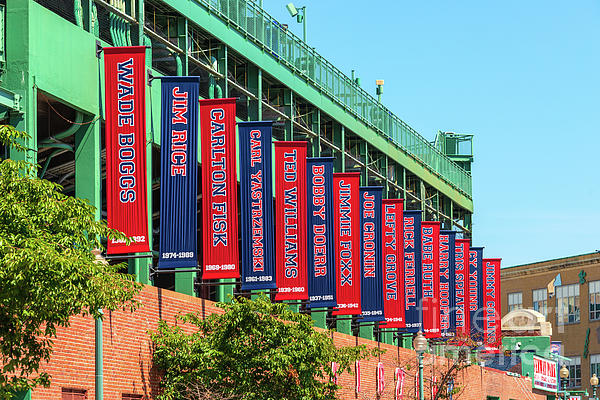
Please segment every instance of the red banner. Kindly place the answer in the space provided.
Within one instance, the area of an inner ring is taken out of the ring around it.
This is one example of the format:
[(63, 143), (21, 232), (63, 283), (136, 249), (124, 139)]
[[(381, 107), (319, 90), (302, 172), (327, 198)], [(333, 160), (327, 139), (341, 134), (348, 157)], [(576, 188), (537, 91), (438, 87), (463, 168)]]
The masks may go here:
[(143, 252), (149, 252), (146, 161), (146, 132), (145, 93), (146, 89), (145, 66), (145, 46), (135, 47), (104, 47), (106, 119), (105, 123), (106, 145), (106, 162), (107, 218), (108, 226), (122, 232), (132, 240), (128, 246), (123, 240), (108, 240), (107, 254), (117, 254)]
[(468, 338), (470, 335), (469, 293), (468, 292), (469, 283), (468, 278), (470, 241), (467, 239), (456, 239), (455, 244), (455, 296), (456, 318), (456, 334), (457, 338)]
[(200, 100), (201, 155), (202, 171), (203, 260), (204, 265), (202, 279), (216, 279), (239, 278), (238, 227), (237, 177), (236, 164), (236, 128), (235, 124), (236, 108), (234, 98)]
[(385, 324), (380, 325), (383, 328), (405, 328), (404, 311), (404, 257), (403, 248), (404, 244), (403, 239), (403, 199), (384, 199), (382, 202), (382, 237), (383, 243), (382, 247), (383, 251), (382, 257), (383, 261), (383, 291)]
[(439, 284), (439, 240), (440, 222), (436, 221), (423, 221), (421, 225), (422, 237), (422, 296), (423, 318), (423, 331), (426, 338), (434, 338), (441, 337), (440, 323)]
[(361, 314), (360, 287), (360, 224), (359, 199), (360, 173), (333, 173), (334, 214), (336, 281), (336, 291), (337, 309), (333, 310), (333, 315), (354, 315)]
[(501, 259), (497, 258), (491, 259), (483, 259), (484, 315), (484, 344), (486, 352), (499, 352), (501, 345), (501, 312), (500, 289), (501, 291), (500, 269)]
[(377, 394), (382, 395), (385, 389), (385, 384), (384, 367), (383, 363), (379, 362), (378, 361), (377, 368)]
[(395, 389), (395, 400), (402, 400), (403, 398), (403, 390), (404, 386), (405, 372), (404, 370), (400, 368), (396, 368), (395, 371), (396, 386)]
[(306, 160), (307, 142), (275, 142), (275, 161), (276, 187), (275, 191), (276, 211), (276, 278), (278, 291), (275, 300), (308, 300), (307, 279), (307, 210), (306, 189), (307, 185), (306, 170)]

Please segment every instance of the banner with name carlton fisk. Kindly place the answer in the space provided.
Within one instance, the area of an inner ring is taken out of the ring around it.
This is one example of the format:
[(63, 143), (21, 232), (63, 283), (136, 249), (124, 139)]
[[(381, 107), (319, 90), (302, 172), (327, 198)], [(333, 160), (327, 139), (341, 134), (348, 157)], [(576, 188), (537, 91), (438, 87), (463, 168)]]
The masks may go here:
[(384, 199), (382, 202), (382, 235), (383, 243), (382, 248), (383, 270), (383, 293), (385, 324), (381, 327), (388, 328), (404, 328), (404, 287), (403, 283), (404, 277), (403, 243), (403, 199)]
[(483, 258), (484, 289), (484, 347), (487, 352), (499, 352), (501, 345), (501, 299), (500, 301), (501, 288), (500, 269), (501, 259), (497, 258)]
[(333, 315), (354, 315), (361, 314), (360, 269), (360, 223), (359, 200), (360, 172), (350, 172), (348, 173), (333, 173), (334, 211), (335, 245), (336, 283), (336, 293), (337, 309), (333, 310)]
[(128, 246), (124, 240), (108, 239), (107, 254), (149, 252), (146, 162), (146, 109), (145, 94), (146, 90), (145, 47), (137, 46), (135, 47), (104, 47), (106, 120), (105, 128), (106, 136), (106, 152), (107, 222), (109, 227), (122, 232), (132, 240)]
[(307, 252), (307, 266), (309, 302), (309, 308), (324, 307), (333, 307), (337, 305), (335, 296), (336, 282), (335, 278), (333, 206), (333, 157), (307, 158)]
[(362, 322), (380, 321), (384, 321), (382, 262), (381, 212), (382, 200), (382, 187), (360, 187), (360, 216), (361, 238), (361, 296)]
[(439, 241), (440, 221), (423, 221), (421, 230), (422, 236), (422, 296), (423, 318), (423, 332), (426, 338), (436, 338), (441, 336), (440, 327), (439, 285)]
[(162, 77), (161, 82), (161, 150), (160, 215), (160, 250), (158, 264), (158, 268), (197, 268), (197, 199), (198, 165), (197, 161), (199, 77)]
[(441, 230), (439, 237), (439, 294), (440, 316), (440, 330), (443, 337), (453, 336), (456, 328), (455, 313), (455, 240), (456, 232), (447, 230)]
[(274, 224), (273, 205), (272, 160), (272, 121), (263, 121), (259, 122), (238, 122), (240, 165), (241, 239), (242, 261), (241, 266), (242, 290), (258, 290), (275, 289), (276, 285), (275, 274)]
[(276, 269), (277, 289), (276, 300), (308, 300), (307, 279), (307, 246), (306, 175), (306, 164), (307, 142), (279, 141), (275, 143), (275, 177), (276, 225)]
[(470, 320), (471, 336), (473, 339), (478, 341), (483, 339), (483, 296), (484, 298), (483, 289), (483, 247), (470, 247), (469, 254), (469, 302)]
[(405, 315), (405, 332), (410, 332), (415, 333), (422, 330), (422, 313), (421, 302), (422, 298), (421, 273), (421, 229), (422, 211), (418, 210), (404, 210), (403, 215), (404, 262), (404, 275), (405, 307), (404, 311)]
[(202, 174), (203, 258), (204, 267), (202, 279), (206, 280), (211, 279), (239, 278), (238, 229), (236, 151), (236, 132), (235, 127), (236, 106), (234, 98), (218, 99), (200, 100), (201, 154)]
[(464, 338), (470, 336), (470, 328), (469, 273), (469, 261), (470, 241), (467, 239), (455, 239), (455, 312), (456, 336)]

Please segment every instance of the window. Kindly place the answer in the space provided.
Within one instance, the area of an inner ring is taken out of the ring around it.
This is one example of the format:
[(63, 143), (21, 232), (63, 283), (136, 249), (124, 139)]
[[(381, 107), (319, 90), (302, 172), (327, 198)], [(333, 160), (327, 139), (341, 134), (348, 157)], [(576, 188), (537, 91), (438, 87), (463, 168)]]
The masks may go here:
[(62, 388), (61, 399), (62, 400), (86, 400), (87, 398), (87, 391), (82, 389)]
[(580, 293), (579, 284), (573, 284), (556, 287), (557, 309), (557, 321), (559, 325), (580, 322)]
[(589, 303), (590, 317), (589, 315), (590, 320), (600, 320), (600, 281), (590, 281), (589, 284)]
[(547, 317), (547, 289), (545, 288), (543, 289), (537, 289), (532, 291), (533, 297), (533, 306), (534, 310), (539, 312)]
[(572, 388), (581, 386), (581, 356), (569, 356), (570, 361), (565, 363), (565, 364), (569, 371), (569, 375), (567, 383), (567, 387)]
[(594, 373), (598, 376), (600, 376), (600, 354), (590, 355), (590, 376), (594, 374)]
[(522, 292), (518, 292), (514, 293), (509, 293), (508, 296), (508, 310), (509, 312), (517, 309), (522, 309)]

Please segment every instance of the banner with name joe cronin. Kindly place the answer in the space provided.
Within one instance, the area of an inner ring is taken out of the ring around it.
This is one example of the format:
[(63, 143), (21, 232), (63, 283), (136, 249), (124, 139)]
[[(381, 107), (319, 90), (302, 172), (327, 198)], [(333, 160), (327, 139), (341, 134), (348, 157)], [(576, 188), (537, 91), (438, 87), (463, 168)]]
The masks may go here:
[(381, 212), (382, 200), (382, 187), (360, 187), (360, 211), (361, 245), (361, 322), (384, 321), (382, 262)]
[(275, 186), (276, 214), (276, 269), (277, 289), (276, 300), (308, 300), (307, 279), (307, 250), (306, 167), (307, 142), (299, 141), (277, 141), (275, 145)]
[(333, 315), (354, 315), (361, 314), (360, 270), (360, 223), (359, 200), (360, 172), (351, 172), (349, 173), (333, 173), (334, 210), (335, 248), (336, 280), (336, 293), (337, 309), (333, 309)]
[(469, 254), (469, 301), (470, 319), (471, 337), (475, 340), (479, 341), (483, 339), (483, 312), (483, 299), (484, 295), (483, 290), (483, 247), (470, 247)]
[(145, 46), (134, 47), (104, 47), (106, 120), (105, 126), (106, 138), (106, 157), (107, 219), (108, 227), (122, 232), (132, 240), (128, 246), (124, 240), (108, 239), (107, 254), (123, 254), (149, 251), (146, 161), (146, 106), (145, 97), (146, 87), (145, 54)]
[(470, 336), (470, 323), (469, 278), (469, 261), (470, 241), (467, 239), (455, 239), (455, 312), (456, 334), (458, 337), (465, 338)]
[(440, 308), (440, 330), (443, 337), (453, 336), (456, 328), (455, 313), (455, 240), (456, 232), (447, 230), (441, 230), (439, 237), (439, 274), (440, 280), (439, 284), (440, 290), (439, 300)]
[(241, 264), (242, 290), (264, 290), (276, 288), (275, 271), (274, 225), (273, 202), (272, 161), (272, 121), (260, 121), (258, 122), (239, 122), (238, 127), (240, 162), (240, 213), (242, 262)]
[(385, 325), (381, 326), (385, 328), (404, 328), (404, 287), (403, 283), (404, 279), (403, 226), (403, 199), (384, 199), (382, 202), (382, 230), (383, 290)]
[(202, 169), (203, 263), (204, 264), (202, 280), (233, 278), (239, 278), (238, 229), (236, 151), (236, 131), (235, 121), (236, 109), (235, 98), (200, 100), (200, 118), (202, 155), (201, 159)]
[(484, 347), (487, 352), (499, 352), (501, 345), (501, 299), (500, 301), (501, 288), (500, 269), (501, 259), (497, 258), (483, 258), (484, 291)]
[(440, 221), (423, 221), (421, 226), (422, 252), (422, 297), (423, 319), (423, 332), (426, 338), (436, 338), (441, 336), (440, 327), (439, 283), (439, 241)]
[(197, 220), (198, 168), (197, 154), (198, 144), (198, 103), (200, 82), (198, 77), (161, 77), (161, 154), (160, 211), (160, 247), (158, 268), (197, 268)]
[(404, 332), (415, 333), (422, 330), (422, 313), (421, 302), (422, 298), (421, 273), (421, 230), (422, 210), (404, 210), (403, 215), (404, 262), (404, 292), (405, 304), (404, 306), (405, 320)]

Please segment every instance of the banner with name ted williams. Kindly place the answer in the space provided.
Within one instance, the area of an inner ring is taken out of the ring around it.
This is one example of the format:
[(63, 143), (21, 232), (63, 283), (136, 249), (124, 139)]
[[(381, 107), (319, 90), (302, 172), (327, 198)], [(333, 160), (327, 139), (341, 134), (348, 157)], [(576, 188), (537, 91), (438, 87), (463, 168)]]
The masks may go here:
[(404, 278), (403, 241), (403, 199), (384, 199), (382, 202), (382, 235), (383, 243), (382, 248), (383, 270), (383, 292), (385, 325), (382, 325), (383, 328), (404, 328), (404, 287), (403, 282)]
[(146, 109), (145, 95), (146, 89), (145, 46), (134, 47), (104, 47), (106, 120), (105, 126), (106, 142), (106, 157), (107, 219), (108, 227), (122, 232), (132, 240), (128, 246), (124, 240), (108, 239), (107, 254), (118, 254), (142, 252), (149, 252), (146, 161)]
[(361, 314), (360, 270), (360, 223), (359, 200), (360, 172), (350, 172), (348, 173), (333, 173), (334, 210), (335, 248), (336, 280), (336, 294), (337, 308), (333, 310), (333, 315), (354, 315)]
[(483, 247), (470, 247), (469, 254), (469, 301), (470, 319), (471, 335), (472, 339), (479, 341), (483, 340), (483, 324), (484, 326), (483, 315), (484, 312), (483, 307), (483, 265), (482, 261), (483, 255)]
[(439, 241), (440, 221), (423, 221), (421, 226), (422, 240), (422, 296), (423, 318), (423, 332), (426, 338), (436, 338), (441, 336), (440, 327), (439, 285)]
[(197, 268), (197, 226), (198, 164), (197, 160), (199, 77), (161, 77), (161, 171), (160, 194), (160, 247), (158, 268)]
[(203, 280), (233, 278), (239, 278), (238, 228), (236, 152), (236, 138), (235, 123), (236, 109), (235, 98), (200, 100), (201, 154), (202, 174), (203, 258)]
[(360, 216), (361, 238), (361, 301), (362, 317), (361, 322), (384, 321), (382, 262), (382, 232), (381, 225), (382, 187), (360, 187)]
[(258, 122), (238, 122), (240, 165), (241, 248), (242, 252), (241, 266), (242, 290), (264, 290), (276, 288), (275, 269), (274, 226), (273, 203), (272, 162), (272, 121), (262, 121)]
[(422, 290), (421, 281), (422, 277), (421, 266), (421, 230), (422, 210), (404, 210), (403, 215), (404, 262), (404, 287), (405, 307), (404, 311), (405, 315), (405, 332), (414, 333), (422, 330)]
[(439, 237), (439, 274), (440, 280), (439, 284), (440, 290), (439, 300), (440, 308), (440, 329), (443, 337), (453, 336), (456, 328), (455, 313), (455, 241), (456, 231), (441, 230)]
[(276, 234), (276, 269), (277, 289), (276, 300), (308, 300), (307, 279), (307, 252), (306, 165), (307, 142), (299, 141), (277, 141), (275, 145), (275, 168)]
[(501, 288), (500, 269), (501, 259), (497, 258), (483, 258), (484, 300), (484, 347), (487, 352), (499, 352), (501, 345), (501, 298), (500, 300)]
[(333, 307), (337, 305), (335, 296), (336, 282), (335, 278), (333, 206), (333, 157), (307, 158), (307, 161), (307, 249), (307, 265), (309, 304), (309, 308), (328, 307)]
[(469, 239), (455, 239), (455, 312), (456, 336), (464, 338), (470, 336), (470, 328), (469, 273), (469, 259), (470, 243)]

